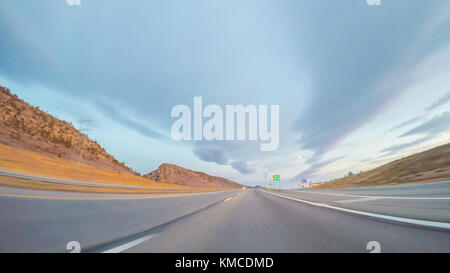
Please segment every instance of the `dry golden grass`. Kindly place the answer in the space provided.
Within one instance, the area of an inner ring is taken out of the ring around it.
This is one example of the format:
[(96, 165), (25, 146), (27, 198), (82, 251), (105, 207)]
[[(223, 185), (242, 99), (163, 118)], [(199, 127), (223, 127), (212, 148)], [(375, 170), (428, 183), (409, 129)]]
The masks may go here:
[(146, 189), (121, 189), (117, 188), (95, 187), (80, 186), (76, 185), (62, 184), (51, 183), (47, 182), (35, 181), (23, 179), (4, 176), (0, 176), (0, 186), (28, 189), (34, 190), (55, 191), (75, 192), (90, 193), (104, 193), (127, 194), (147, 194), (170, 193), (184, 193), (205, 192), (214, 191), (214, 189), (191, 189), (171, 191), (170, 190)]
[[(107, 184), (119, 184), (123, 185), (187, 189), (186, 185), (177, 185), (168, 181), (157, 181), (142, 176), (117, 160), (95, 141), (91, 140), (87, 135), (77, 130), (71, 123), (59, 119), (25, 102), (6, 88), (0, 86), (0, 169), (38, 176)], [(216, 188), (213, 182), (209, 184), (201, 185), (195, 191), (201, 191)], [(40, 185), (45, 188), (43, 183), (33, 181), (33, 187)], [(20, 185), (30, 184), (31, 181), (22, 181)], [(226, 185), (222, 189), (228, 188), (228, 183), (221, 183)], [(180, 180), (185, 179), (181, 176)]]
[(14, 148), (0, 144), (0, 169), (38, 176), (48, 177), (62, 179), (110, 184), (115, 184), (135, 186), (161, 187), (164, 188), (187, 188), (182, 186), (156, 182), (152, 180), (126, 172), (112, 171), (112, 170), (95, 167), (86, 164), (74, 162), (58, 158), (51, 157), (28, 151)]
[(354, 175), (348, 176), (315, 186), (314, 188), (335, 188), (366, 187), (394, 185), (412, 183), (430, 182), (450, 179), (450, 143), (429, 150), (406, 157), (389, 163), (369, 171)]
[(103, 168), (125, 172), (133, 173), (133, 170), (128, 167), (124, 163), (117, 160), (95, 141), (91, 140), (87, 135), (79, 131), (70, 123), (59, 119), (25, 102), (5, 88), (0, 86), (0, 143), (15, 148), (39, 153), (46, 156), (50, 156), (90, 165), (96, 167)]

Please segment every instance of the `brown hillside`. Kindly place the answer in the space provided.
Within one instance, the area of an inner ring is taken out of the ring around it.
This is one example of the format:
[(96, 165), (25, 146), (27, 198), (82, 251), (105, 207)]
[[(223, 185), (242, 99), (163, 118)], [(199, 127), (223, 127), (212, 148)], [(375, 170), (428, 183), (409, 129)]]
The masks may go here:
[(86, 164), (96, 167), (104, 168), (122, 172), (132, 173), (132, 170), (123, 163), (118, 162), (115, 158), (106, 152), (97, 142), (93, 141), (86, 135), (80, 132), (69, 123), (60, 120), (23, 101), (4, 87), (0, 87), (0, 143), (11, 147), (39, 153), (47, 156), (59, 158)]
[(315, 186), (314, 188), (338, 188), (359, 187), (380, 186), (432, 181), (445, 180), (450, 179), (450, 143), (444, 145), (388, 163), (372, 170), (354, 175), (351, 175)]
[(144, 176), (152, 180), (165, 183), (174, 184), (192, 187), (215, 188), (240, 188), (244, 186), (237, 183), (224, 178), (212, 176), (202, 172), (193, 171), (188, 169), (183, 168), (173, 164), (168, 164), (164, 163), (157, 169)]
[[(28, 151), (0, 144), (0, 169), (24, 174), (35, 175), (43, 177), (47, 177), (71, 180), (83, 181), (97, 183), (152, 187), (171, 188), (183, 188), (179, 185), (165, 184), (148, 179), (129, 172), (116, 171), (111, 169), (98, 167), (82, 163), (67, 160), (52, 156), (47, 156), (40, 153)], [(5, 177), (0, 175), (0, 185), (4, 185)], [(30, 186), (33, 184), (32, 181), (28, 180)]]

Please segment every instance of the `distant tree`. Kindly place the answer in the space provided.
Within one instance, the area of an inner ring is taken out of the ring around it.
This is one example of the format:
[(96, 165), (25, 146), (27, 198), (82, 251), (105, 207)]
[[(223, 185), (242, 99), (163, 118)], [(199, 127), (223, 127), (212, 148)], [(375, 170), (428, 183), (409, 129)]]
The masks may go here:
[(350, 171), (348, 174), (348, 176), (350, 176), (355, 175)]

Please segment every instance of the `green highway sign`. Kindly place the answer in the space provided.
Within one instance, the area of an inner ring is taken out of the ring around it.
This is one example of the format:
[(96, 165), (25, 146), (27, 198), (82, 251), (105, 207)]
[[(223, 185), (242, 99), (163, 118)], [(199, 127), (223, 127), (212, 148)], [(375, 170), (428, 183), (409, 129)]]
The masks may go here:
[(280, 181), (280, 175), (273, 175), (273, 180), (274, 182), (279, 181)]

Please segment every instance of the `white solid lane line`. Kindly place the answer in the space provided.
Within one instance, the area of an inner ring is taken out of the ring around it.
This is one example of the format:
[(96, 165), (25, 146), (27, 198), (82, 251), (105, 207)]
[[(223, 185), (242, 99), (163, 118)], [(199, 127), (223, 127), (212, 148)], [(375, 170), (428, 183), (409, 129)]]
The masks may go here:
[(144, 242), (150, 239), (155, 237), (158, 234), (151, 234), (147, 235), (132, 241), (117, 247), (107, 250), (101, 253), (119, 253), (124, 251), (128, 249)]
[(300, 193), (318, 194), (334, 196), (354, 197), (357, 198), (369, 198), (376, 197), (382, 199), (389, 199), (418, 200), (450, 200), (450, 197), (412, 197), (392, 196), (379, 196), (371, 195), (373, 196), (357, 195), (344, 194), (334, 193), (316, 192), (308, 191), (303, 191)]
[(226, 199), (225, 198), (224, 202), (227, 202), (232, 199), (231, 197)]
[(438, 222), (422, 220), (405, 218), (401, 217), (392, 216), (366, 212), (354, 210), (331, 206), (329, 205), (312, 202), (295, 198), (263, 191), (268, 194), (291, 200), (315, 206), (327, 208), (335, 210), (342, 211), (354, 214), (366, 216), (398, 222), (418, 225), (428, 227), (441, 228), (446, 229), (450, 229), (450, 223), (442, 222)]
[(363, 198), (349, 199), (345, 200), (335, 201), (337, 203), (350, 203), (361, 202), (377, 200), (384, 199), (380, 197), (366, 197), (368, 198)]

